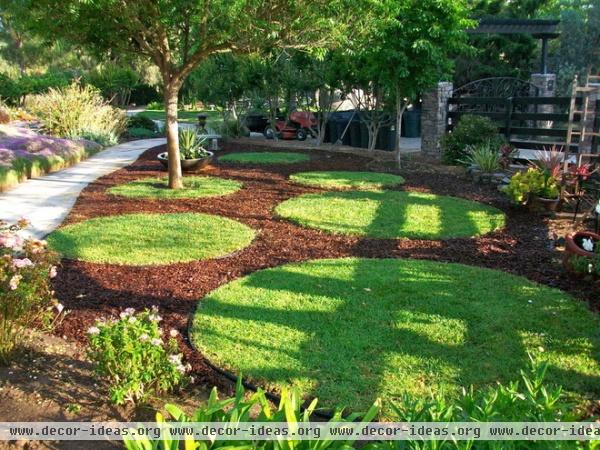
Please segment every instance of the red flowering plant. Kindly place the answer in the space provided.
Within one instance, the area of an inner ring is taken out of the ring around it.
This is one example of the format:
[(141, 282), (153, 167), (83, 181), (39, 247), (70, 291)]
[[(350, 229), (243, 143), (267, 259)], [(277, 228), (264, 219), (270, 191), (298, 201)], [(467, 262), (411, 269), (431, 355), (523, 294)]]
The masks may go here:
[(7, 364), (24, 329), (36, 322), (50, 327), (63, 313), (63, 306), (55, 300), (50, 280), (56, 275), (56, 265), (58, 258), (56, 254), (48, 250), (46, 242), (41, 240), (23, 237), (22, 232), (29, 224), (27, 220), (21, 219), (15, 224), (9, 224), (0, 220), (0, 363)]

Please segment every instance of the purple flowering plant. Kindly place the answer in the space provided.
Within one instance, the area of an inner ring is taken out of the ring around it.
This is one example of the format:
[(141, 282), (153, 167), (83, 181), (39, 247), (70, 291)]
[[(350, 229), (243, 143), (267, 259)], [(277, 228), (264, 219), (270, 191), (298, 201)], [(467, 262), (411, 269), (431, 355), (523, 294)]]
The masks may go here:
[(27, 220), (21, 219), (15, 224), (9, 224), (0, 220), (0, 363), (7, 364), (23, 331), (35, 323), (48, 327), (54, 325), (59, 318), (64, 316), (64, 307), (54, 299), (51, 281), (56, 275), (58, 258), (56, 254), (48, 249), (45, 241), (23, 237), (22, 232), (28, 225)]

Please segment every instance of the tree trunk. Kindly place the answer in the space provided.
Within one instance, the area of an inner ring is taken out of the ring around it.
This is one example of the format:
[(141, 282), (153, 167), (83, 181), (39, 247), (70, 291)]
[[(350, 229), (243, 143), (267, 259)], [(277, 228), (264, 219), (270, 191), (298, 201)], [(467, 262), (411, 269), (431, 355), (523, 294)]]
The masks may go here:
[(396, 136), (395, 147), (396, 159), (398, 164), (398, 168), (402, 167), (401, 166), (401, 144), (402, 120), (403, 114), (408, 104), (404, 102), (400, 93), (401, 92), (397, 92), (396, 97)]
[(169, 180), (168, 184), (170, 189), (179, 189), (183, 188), (183, 183), (180, 159), (178, 125), (178, 97), (179, 85), (171, 83), (165, 84), (164, 99), (166, 111), (166, 118), (165, 127), (167, 142)]

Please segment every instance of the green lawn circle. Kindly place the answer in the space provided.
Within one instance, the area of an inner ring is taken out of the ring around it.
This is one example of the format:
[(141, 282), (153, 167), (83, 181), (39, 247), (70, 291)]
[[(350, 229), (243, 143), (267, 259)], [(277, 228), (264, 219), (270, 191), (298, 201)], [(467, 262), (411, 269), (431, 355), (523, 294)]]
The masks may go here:
[(405, 182), (404, 178), (398, 175), (388, 173), (370, 172), (346, 171), (315, 171), (311, 172), (302, 172), (290, 175), (290, 181), (299, 184), (324, 188), (365, 190), (382, 189), (397, 186)]
[(301, 195), (285, 201), (278, 205), (275, 210), (278, 215), (306, 227), (320, 229), (331, 233), (355, 235), (392, 239), (398, 238), (443, 239), (481, 235), (503, 227), (505, 222), (505, 216), (501, 211), (493, 207), (469, 200), (426, 193), (395, 191), (344, 191)]
[(310, 156), (304, 153), (290, 152), (240, 152), (238, 153), (230, 153), (219, 157), (219, 161), (244, 164), (291, 164), (310, 161)]
[(481, 386), (518, 379), (520, 370), (528, 368), (529, 355), (549, 362), (547, 382), (561, 384), (568, 392), (599, 396), (600, 392), (600, 319), (579, 302), (562, 292), (503, 272), (464, 265), (405, 259), (349, 259), (315, 260), (262, 270), (227, 284), (212, 292), (199, 303), (190, 328), (193, 345), (214, 364), (270, 389), (296, 388), (306, 397), (318, 397), (322, 407), (345, 405), (355, 410), (366, 410), (377, 397), (396, 401), (404, 391), (418, 397), (437, 392), (453, 395), (463, 386)]
[(159, 178), (145, 178), (112, 187), (107, 190), (108, 194), (132, 198), (180, 199), (209, 197), (229, 195), (241, 189), (242, 183), (232, 180), (208, 176), (187, 176), (183, 178), (184, 189), (168, 189), (168, 179), (163, 177)]
[(127, 265), (162, 265), (221, 257), (248, 246), (255, 236), (255, 231), (243, 224), (227, 218), (207, 214), (187, 213), (179, 214), (132, 214), (94, 218), (60, 228), (48, 235), (49, 246), (65, 257), (97, 263), (107, 263)]

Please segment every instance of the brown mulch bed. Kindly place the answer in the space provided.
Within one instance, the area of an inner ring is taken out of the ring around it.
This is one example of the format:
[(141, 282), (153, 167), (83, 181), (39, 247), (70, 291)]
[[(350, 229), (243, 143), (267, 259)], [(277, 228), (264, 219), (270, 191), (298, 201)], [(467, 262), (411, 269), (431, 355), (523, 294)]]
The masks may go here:
[[(562, 289), (589, 303), (593, 309), (600, 310), (600, 291), (597, 284), (583, 283), (566, 275), (560, 264), (560, 257), (549, 238), (548, 220), (510, 207), (504, 196), (492, 188), (478, 185), (452, 174), (423, 172), (413, 168), (401, 172), (408, 182), (401, 189), (462, 197), (494, 205), (507, 213), (507, 225), (505, 229), (477, 238), (465, 238), (442, 241), (412, 240), (384, 240), (327, 234), (321, 231), (302, 228), (273, 216), (273, 208), (282, 201), (300, 194), (321, 190), (291, 184), (286, 180), (290, 173), (307, 170), (361, 170), (368, 166), (369, 160), (357, 156), (311, 151), (312, 160), (306, 163), (265, 167), (217, 164), (208, 167), (203, 173), (242, 181), (245, 187), (233, 195), (214, 198), (186, 200), (137, 200), (106, 195), (106, 188), (144, 177), (165, 175), (155, 157), (163, 148), (148, 150), (135, 164), (98, 179), (83, 191), (67, 220), (71, 223), (95, 217), (140, 212), (203, 212), (229, 217), (240, 221), (260, 232), (250, 246), (235, 254), (224, 258), (158, 267), (133, 267), (65, 260), (55, 281), (57, 297), (71, 312), (55, 332), (80, 341), (86, 341), (85, 331), (98, 317), (113, 315), (126, 307), (143, 308), (158, 305), (167, 326), (178, 329), (186, 340), (188, 320), (198, 301), (211, 291), (227, 282), (257, 270), (289, 262), (319, 258), (355, 256), (386, 258), (410, 257), (461, 263), (498, 269), (527, 277), (531, 280)], [(223, 380), (187, 342), (183, 344), (185, 356), (192, 364), (197, 382), (225, 387)], [(252, 146), (245, 146), (243, 150), (251, 150)]]

